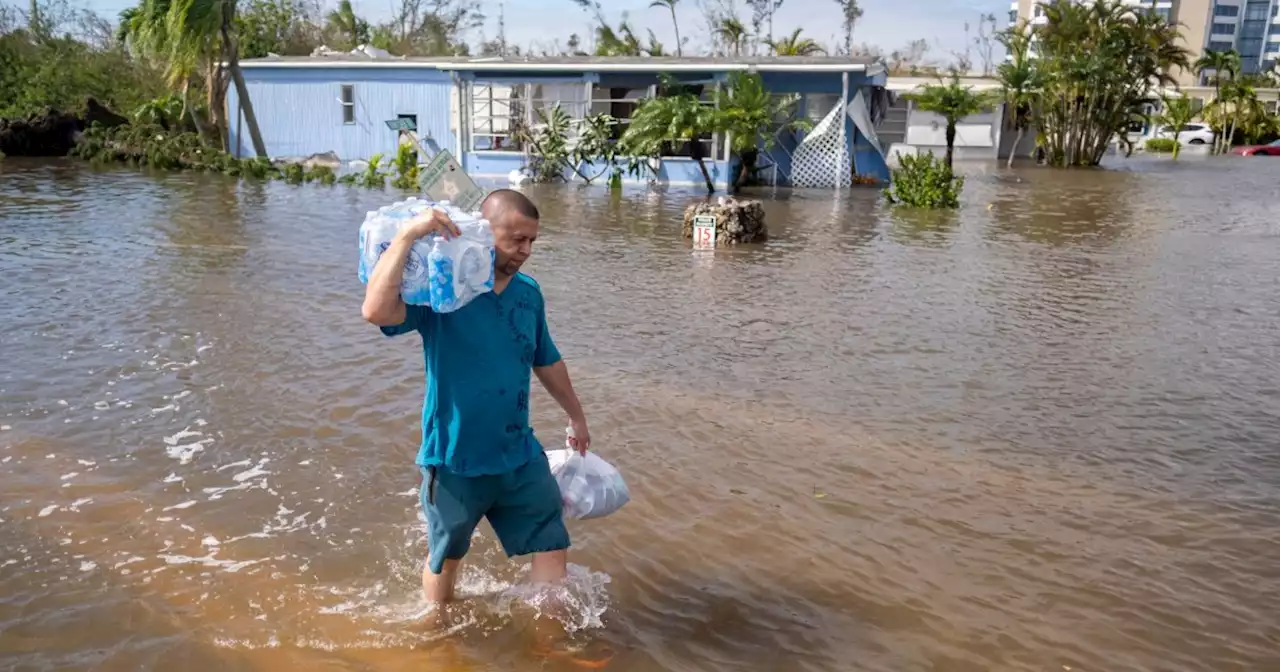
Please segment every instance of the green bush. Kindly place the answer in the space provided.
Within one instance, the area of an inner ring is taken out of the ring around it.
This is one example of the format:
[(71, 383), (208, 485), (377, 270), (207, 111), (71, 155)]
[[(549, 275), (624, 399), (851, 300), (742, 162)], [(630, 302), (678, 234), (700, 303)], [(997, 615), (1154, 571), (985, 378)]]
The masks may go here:
[(395, 163), (397, 175), (392, 181), (392, 186), (398, 189), (407, 190), (413, 190), (417, 188), (419, 179), (418, 154), (416, 148), (408, 144), (401, 144), (398, 148)]
[(1147, 151), (1158, 153), (1169, 153), (1174, 151), (1178, 144), (1175, 139), (1167, 138), (1153, 138), (1146, 141), (1145, 146)]
[(336, 175), (332, 168), (322, 165), (314, 165), (306, 172), (305, 179), (309, 182), (316, 181), (326, 185), (331, 185), (335, 183), (336, 179)]
[(930, 152), (923, 155), (900, 155), (900, 167), (893, 170), (890, 185), (885, 193), (890, 202), (905, 206), (932, 209), (950, 209), (959, 207), (958, 197), (963, 187), (964, 177), (955, 175), (942, 159), (937, 158)]
[(315, 182), (326, 185), (339, 183), (382, 188), (384, 176), (378, 169), (379, 157), (375, 157), (369, 170), (359, 174), (346, 175), (341, 181), (329, 166), (317, 165), (307, 168), (300, 164), (274, 165), (270, 159), (257, 157), (238, 158), (228, 153), (206, 146), (196, 134), (187, 132), (171, 132), (153, 124), (130, 124), (108, 129), (94, 123), (83, 135), (70, 154), (93, 163), (120, 163), (134, 167), (150, 167), (168, 170), (189, 170), (219, 172), (232, 177), (266, 180), (283, 180), (292, 184)]

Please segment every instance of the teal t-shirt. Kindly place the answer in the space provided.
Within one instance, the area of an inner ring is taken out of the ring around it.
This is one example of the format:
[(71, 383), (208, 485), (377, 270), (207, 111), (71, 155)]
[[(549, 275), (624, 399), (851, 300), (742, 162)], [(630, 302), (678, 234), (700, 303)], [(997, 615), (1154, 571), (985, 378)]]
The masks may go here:
[(479, 296), (464, 307), (451, 313), (434, 313), (429, 307), (409, 305), (405, 323), (381, 329), (388, 337), (417, 331), (422, 337), (425, 366), (425, 395), (422, 413), (422, 440), (417, 465), (440, 467), (462, 476), (503, 474), (515, 470), (543, 450), (529, 423), (529, 404), (532, 368), (553, 365), (561, 359), (547, 326), (543, 296), (535, 280), (518, 272), (501, 294), (491, 292)]

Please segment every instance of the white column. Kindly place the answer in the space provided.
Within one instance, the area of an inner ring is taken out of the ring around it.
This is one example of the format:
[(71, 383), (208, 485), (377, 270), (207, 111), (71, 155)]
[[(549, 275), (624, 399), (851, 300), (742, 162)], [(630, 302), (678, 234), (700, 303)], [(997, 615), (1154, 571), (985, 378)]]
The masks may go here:
[(840, 103), (839, 126), (840, 131), (839, 158), (837, 165), (835, 179), (835, 187), (838, 191), (842, 186), (843, 179), (848, 172), (846, 161), (852, 150), (848, 145), (846, 125), (848, 120), (847, 104), (849, 89), (849, 73), (845, 71), (842, 75), (842, 90)]

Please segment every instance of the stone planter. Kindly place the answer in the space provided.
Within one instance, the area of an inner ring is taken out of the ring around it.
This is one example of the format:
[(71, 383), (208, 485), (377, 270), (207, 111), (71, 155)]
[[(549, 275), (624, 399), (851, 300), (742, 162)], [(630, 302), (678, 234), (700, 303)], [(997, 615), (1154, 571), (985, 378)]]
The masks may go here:
[(722, 197), (715, 201), (693, 203), (686, 208), (682, 229), (682, 237), (693, 238), (694, 218), (700, 215), (710, 215), (716, 219), (716, 245), (762, 242), (767, 239), (767, 229), (762, 203), (757, 200), (741, 200), (730, 197)]

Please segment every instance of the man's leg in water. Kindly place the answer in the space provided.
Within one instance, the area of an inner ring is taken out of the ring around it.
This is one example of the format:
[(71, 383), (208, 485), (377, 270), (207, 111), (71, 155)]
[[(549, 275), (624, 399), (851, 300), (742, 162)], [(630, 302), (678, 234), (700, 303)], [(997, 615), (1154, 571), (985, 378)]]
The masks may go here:
[(439, 603), (445, 603), (453, 600), (458, 567), (461, 561), (448, 559), (443, 562), (442, 570), (439, 574), (432, 572), (430, 566), (424, 567), (422, 581), (424, 596), (428, 602)]
[(535, 584), (558, 583), (567, 577), (567, 549), (538, 553), (534, 553), (531, 563), (530, 581)]
[(487, 516), (506, 554), (510, 557), (533, 555), (530, 580), (534, 583), (554, 583), (564, 579), (567, 572), (567, 551), (570, 545), (570, 538), (563, 517), (560, 490), (550, 470), (546, 453), (538, 452), (529, 462), (502, 477), (501, 491), (495, 498)]
[(495, 477), (459, 477), (439, 468), (422, 468), (423, 479), (420, 500), (428, 526), (428, 558), (423, 574), (424, 598), (431, 602), (443, 603), (452, 601), (459, 563), (469, 550), (471, 537), (481, 518), (488, 509), (497, 490)]

